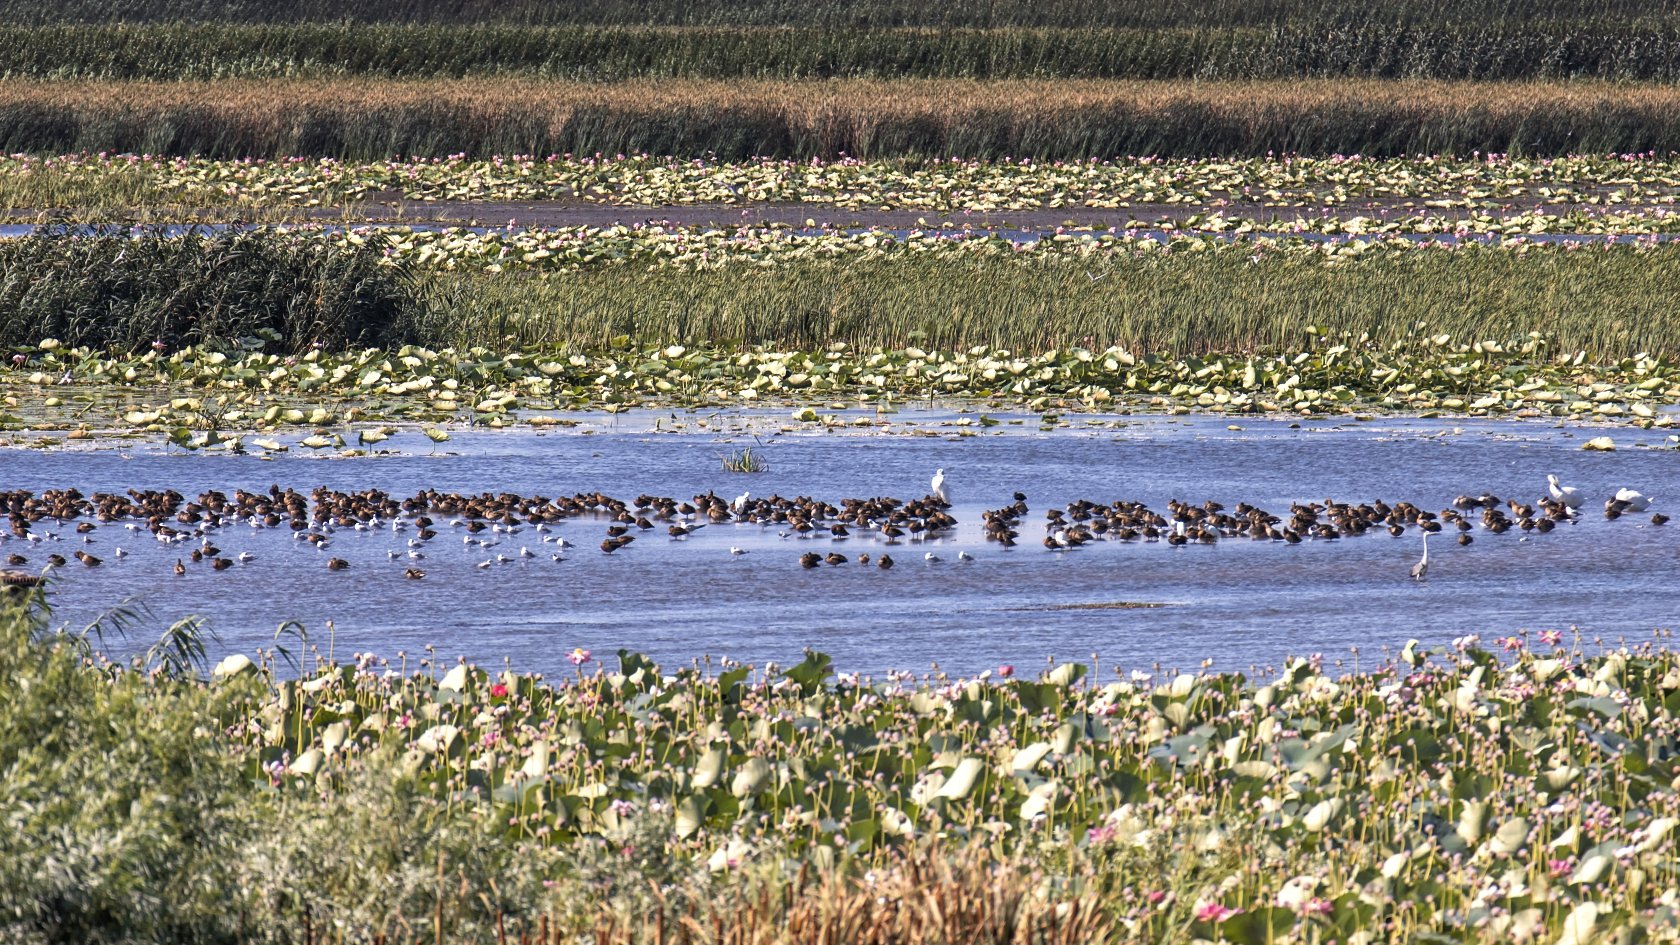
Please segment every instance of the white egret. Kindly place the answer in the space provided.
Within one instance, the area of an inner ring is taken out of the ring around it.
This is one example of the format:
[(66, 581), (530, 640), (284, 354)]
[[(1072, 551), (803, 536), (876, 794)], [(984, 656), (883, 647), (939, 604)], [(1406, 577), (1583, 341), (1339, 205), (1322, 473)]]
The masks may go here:
[(947, 487), (947, 480), (944, 474), (943, 468), (938, 468), (931, 481), (932, 494), (941, 502), (948, 504), (950, 503), (949, 493)]
[(1423, 554), (1419, 561), (1411, 569), (1410, 574), (1413, 579), (1420, 582), (1425, 580), (1429, 566), (1427, 540), (1429, 536), (1429, 532), (1423, 532)]
[(1550, 494), (1553, 499), (1561, 502), (1571, 510), (1578, 510), (1584, 502), (1584, 498), (1575, 487), (1561, 485), (1556, 475), (1548, 475), (1548, 482)]
[(1614, 501), (1625, 504), (1626, 511), (1639, 512), (1644, 511), (1649, 508), (1652, 498), (1641, 493), (1634, 489), (1622, 488), (1615, 493)]
[(730, 504), (730, 508), (733, 513), (738, 514), (743, 510), (750, 495), (750, 491), (744, 491), (741, 495), (735, 498)]

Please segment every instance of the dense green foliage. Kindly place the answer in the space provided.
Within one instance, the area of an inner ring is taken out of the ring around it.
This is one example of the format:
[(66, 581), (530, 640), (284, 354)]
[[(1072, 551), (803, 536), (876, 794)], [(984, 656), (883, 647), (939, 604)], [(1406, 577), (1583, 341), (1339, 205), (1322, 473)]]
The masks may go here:
[[(296, 680), (275, 675), (272, 663), (224, 662), (206, 683), (192, 661), (109, 661), (11, 600), (0, 607), (0, 766), (0, 938), (52, 942), (298, 942), (309, 927), (346, 941), (483, 941), (544, 926), (614, 944), (656, 940), (665, 923), (704, 915), (693, 927), (751, 945), (813, 940), (817, 923), (831, 942), (961, 943), (1347, 940), (1491, 942), (1597, 933), (1658, 942), (1676, 926), (1676, 747), (1680, 670), (1673, 652), (1654, 645), (1589, 654), (1557, 632), (1503, 639), (1505, 661), (1468, 639), (1434, 652), (1409, 643), (1395, 661), (1332, 677), (1316, 661), (1294, 660), (1263, 684), (1232, 675), (1090, 678), (1090, 667), (1064, 663), (1034, 677), (846, 679), (820, 653), (791, 668), (661, 669), (630, 652), (598, 670), (581, 650), (577, 676), (552, 680), (443, 664), (317, 663)], [(179, 626), (165, 636), (191, 656), (197, 631)], [(986, 857), (942, 859), (955, 845)]]
[(120, 231), (86, 233), (68, 227), (29, 238), (0, 241), (0, 344), (13, 345), (50, 337), (116, 349), (143, 350), (158, 342), (171, 346), (212, 341), (230, 345), (251, 337), (277, 350), (301, 351), (317, 344), (334, 348), (402, 343), (416, 305), (411, 287), (397, 270), (381, 265), (378, 249), (332, 248), (267, 234), (233, 233), (198, 239), (170, 239), (159, 231), (136, 238)]

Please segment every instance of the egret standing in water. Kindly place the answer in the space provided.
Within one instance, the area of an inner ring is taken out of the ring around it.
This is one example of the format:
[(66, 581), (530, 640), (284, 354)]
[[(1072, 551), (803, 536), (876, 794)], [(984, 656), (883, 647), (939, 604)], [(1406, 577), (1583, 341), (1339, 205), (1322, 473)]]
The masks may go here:
[(1421, 558), (1411, 569), (1410, 574), (1413, 579), (1420, 582), (1425, 580), (1429, 566), (1427, 542), (1430, 533), (1426, 532), (1423, 535), (1423, 553)]
[(1561, 485), (1556, 475), (1548, 475), (1549, 492), (1552, 498), (1562, 503), (1571, 510), (1578, 510), (1583, 503), (1584, 498), (1575, 487)]
[(947, 481), (942, 468), (937, 468), (931, 482), (932, 494), (941, 502), (949, 504), (950, 500), (947, 488)]

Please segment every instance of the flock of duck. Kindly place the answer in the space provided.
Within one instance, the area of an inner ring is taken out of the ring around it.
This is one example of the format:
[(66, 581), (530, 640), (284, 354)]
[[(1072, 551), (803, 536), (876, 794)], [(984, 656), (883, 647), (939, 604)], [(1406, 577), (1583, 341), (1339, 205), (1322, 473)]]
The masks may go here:
[[(22, 569), (68, 567), (71, 557), (84, 567), (98, 567), (94, 533), (101, 525), (119, 525), (133, 536), (180, 548), (172, 571), (183, 576), (194, 566), (221, 572), (256, 560), (252, 552), (225, 553), (217, 544), (233, 544), (235, 527), (288, 530), (295, 541), (312, 545), (332, 571), (351, 570), (351, 562), (329, 552), (345, 536), (383, 536), (395, 543), (386, 556), (408, 579), (422, 580), (446, 529), (482, 569), (546, 558), (561, 563), (577, 546), (557, 531), (562, 522), (585, 518), (605, 524), (599, 552), (611, 556), (661, 528), (670, 541), (686, 542), (707, 527), (742, 524), (774, 530), (781, 539), (829, 541), (830, 550), (799, 552), (798, 564), (807, 570), (853, 563), (889, 570), (895, 563), (890, 552), (902, 544), (951, 537), (956, 527), (948, 482), (941, 468), (922, 499), (848, 498), (834, 504), (809, 497), (754, 497), (748, 491), (729, 501), (711, 492), (686, 501), (644, 494), (626, 501), (597, 492), (551, 498), (507, 493), (468, 495), (427, 489), (402, 500), (376, 489), (349, 493), (320, 488), (306, 494), (276, 485), (264, 491), (205, 492), (190, 500), (174, 489), (85, 495), (73, 489), (0, 492), (0, 510), (9, 526), (0, 530), (0, 587), (36, 587), (46, 572)], [(1462, 495), (1436, 513), (1406, 501), (1294, 503), (1283, 516), (1242, 501), (1229, 508), (1213, 500), (1197, 505), (1173, 499), (1159, 512), (1139, 502), (1079, 500), (1044, 512), (1042, 547), (1064, 554), (1097, 541), (1206, 545), (1240, 539), (1292, 544), (1346, 539), (1381, 531), (1398, 538), (1414, 530), (1423, 537), (1423, 555), (1410, 572), (1419, 581), (1428, 576), (1428, 536), (1446, 531), (1468, 546), (1476, 533), (1542, 535), (1578, 519), (1586, 497), (1550, 476), (1547, 493), (1529, 504), (1488, 494)], [(984, 538), (1006, 549), (1018, 544), (1030, 511), (1025, 493), (1015, 492), (1011, 503), (981, 514)], [(1624, 488), (1604, 503), (1606, 519), (1650, 511), (1651, 497)], [(844, 554), (833, 543), (868, 537), (882, 545), (877, 553)], [(54, 549), (80, 539), (70, 558)], [(931, 549), (921, 556), (928, 565), (944, 560)], [(118, 544), (109, 555), (120, 560), (130, 553)], [(1650, 524), (1664, 525), (1669, 517), (1655, 512)], [(956, 561), (973, 562), (976, 556), (963, 549)], [(750, 553), (732, 545), (732, 556)]]

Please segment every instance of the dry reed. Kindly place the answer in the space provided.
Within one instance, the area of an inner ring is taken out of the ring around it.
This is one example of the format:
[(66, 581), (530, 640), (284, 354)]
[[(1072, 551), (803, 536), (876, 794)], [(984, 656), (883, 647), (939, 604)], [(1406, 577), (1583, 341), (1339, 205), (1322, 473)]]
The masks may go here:
[(927, 156), (1075, 158), (1128, 154), (1407, 153), (1661, 151), (1680, 148), (1680, 87), (1589, 83), (1283, 82), (1249, 83), (877, 80), (786, 82), (645, 81), (600, 84), (505, 79), (401, 82), (309, 81), (182, 83), (0, 83), (0, 148), (13, 152), (124, 151), (218, 156), (299, 155), (375, 158), (412, 154), (612, 153), (711, 154), (724, 160), (753, 156)]

